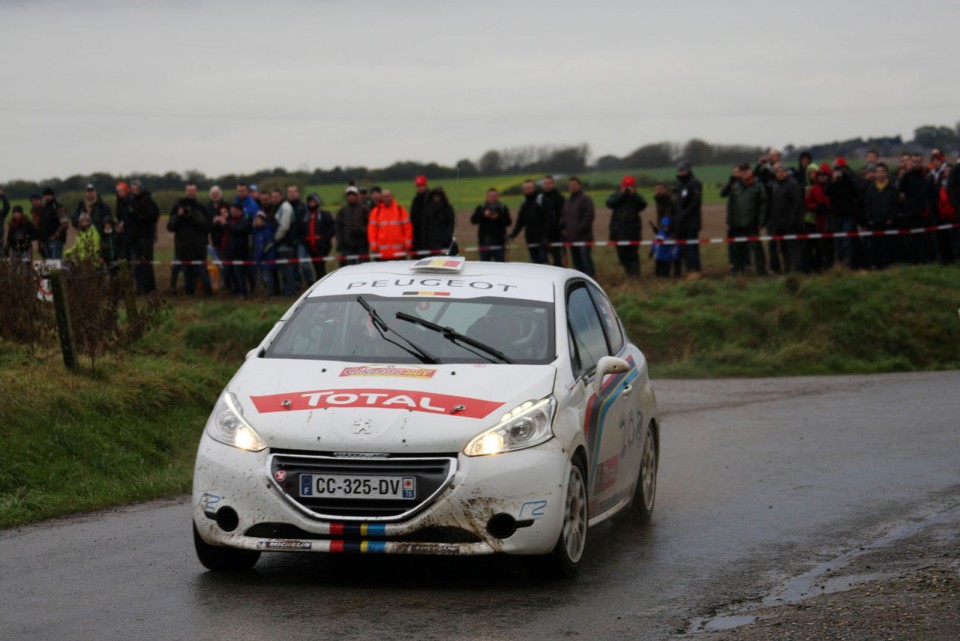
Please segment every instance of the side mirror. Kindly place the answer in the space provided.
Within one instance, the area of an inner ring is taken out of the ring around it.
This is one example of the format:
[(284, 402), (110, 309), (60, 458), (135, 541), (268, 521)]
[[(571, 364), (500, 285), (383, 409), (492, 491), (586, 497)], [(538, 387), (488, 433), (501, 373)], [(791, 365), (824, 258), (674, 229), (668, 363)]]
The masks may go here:
[(630, 370), (631, 366), (624, 360), (616, 357), (608, 356), (604, 356), (599, 361), (596, 369), (596, 373), (593, 383), (594, 391), (598, 396), (602, 387), (605, 376), (609, 374), (621, 374)]

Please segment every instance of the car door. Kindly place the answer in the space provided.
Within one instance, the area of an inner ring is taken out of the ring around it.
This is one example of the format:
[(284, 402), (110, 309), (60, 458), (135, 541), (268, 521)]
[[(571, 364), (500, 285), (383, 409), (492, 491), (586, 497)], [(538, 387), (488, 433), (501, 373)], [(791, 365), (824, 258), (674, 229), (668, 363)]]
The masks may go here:
[[(599, 314), (606, 338), (610, 354), (625, 360), (630, 366), (630, 370), (622, 374), (608, 377), (604, 387), (611, 387), (610, 394), (615, 394), (614, 407), (609, 415), (617, 417), (616, 432), (620, 448), (617, 466), (616, 489), (610, 503), (614, 505), (631, 497), (639, 471), (642, 452), (642, 440), (646, 434), (640, 390), (634, 389), (641, 383), (639, 364), (643, 361), (638, 349), (628, 342), (615, 310), (608, 297), (590, 282), (588, 287)], [(605, 431), (611, 438), (614, 426), (610, 426)]]
[(604, 381), (599, 394), (595, 393), (593, 384), (599, 359), (610, 354), (610, 348), (601, 318), (586, 282), (573, 282), (567, 290), (567, 316), (575, 378), (585, 398), (583, 428), (588, 450), (588, 486), (590, 490), (590, 514), (592, 518), (615, 506), (618, 502), (623, 484), (619, 478), (620, 458), (623, 440), (619, 427), (625, 420), (624, 412), (626, 405), (622, 398), (626, 375), (610, 376)]

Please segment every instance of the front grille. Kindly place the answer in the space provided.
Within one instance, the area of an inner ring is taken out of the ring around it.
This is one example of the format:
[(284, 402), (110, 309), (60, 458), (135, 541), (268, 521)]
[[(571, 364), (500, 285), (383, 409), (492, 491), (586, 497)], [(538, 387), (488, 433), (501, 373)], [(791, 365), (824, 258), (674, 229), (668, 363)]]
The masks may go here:
[(308, 532), (292, 524), (276, 523), (260, 523), (249, 528), (244, 534), (249, 537), (279, 539), (326, 540), (344, 539), (349, 540), (375, 540), (401, 542), (465, 544), (482, 542), (479, 537), (469, 531), (454, 527), (444, 527), (438, 526), (425, 528), (412, 533), (396, 536), (342, 536), (322, 535)]
[[(395, 521), (406, 518), (424, 508), (449, 482), (456, 470), (456, 457), (403, 457), (369, 458), (340, 457), (282, 452), (270, 456), (270, 474), (273, 481), (287, 499), (303, 511), (315, 517), (326, 519)], [(300, 474), (415, 477), (416, 481), (416, 498), (411, 500), (395, 499), (370, 499), (311, 497), (300, 497)], [(277, 481), (279, 475), (284, 481)]]

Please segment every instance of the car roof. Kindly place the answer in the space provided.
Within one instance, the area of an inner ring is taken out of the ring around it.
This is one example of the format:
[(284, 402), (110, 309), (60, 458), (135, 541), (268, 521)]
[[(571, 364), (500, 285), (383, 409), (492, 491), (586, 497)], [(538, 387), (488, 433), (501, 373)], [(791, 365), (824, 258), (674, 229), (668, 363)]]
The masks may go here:
[(308, 294), (308, 298), (344, 294), (354, 294), (392, 296), (441, 296), (453, 298), (471, 298), (483, 296), (492, 296), (553, 302), (556, 292), (562, 290), (566, 282), (575, 277), (584, 277), (582, 273), (574, 270), (539, 264), (487, 262), (464, 260), (460, 269), (447, 271), (437, 271), (415, 268), (421, 261), (397, 261), (377, 262), (343, 267), (331, 273), (313, 287)]

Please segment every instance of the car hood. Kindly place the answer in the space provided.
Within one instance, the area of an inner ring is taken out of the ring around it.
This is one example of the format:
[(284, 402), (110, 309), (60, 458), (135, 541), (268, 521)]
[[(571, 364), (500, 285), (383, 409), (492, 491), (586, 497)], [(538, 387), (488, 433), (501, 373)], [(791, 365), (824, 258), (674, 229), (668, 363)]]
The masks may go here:
[(526, 401), (544, 398), (552, 393), (557, 370), (550, 365), (478, 364), (434, 365), (424, 367), (375, 365), (329, 361), (252, 358), (247, 361), (227, 388), (238, 397), (245, 417), (270, 448), (327, 452), (425, 453), (451, 453), (459, 451), (478, 433), (498, 423), (504, 414)]

